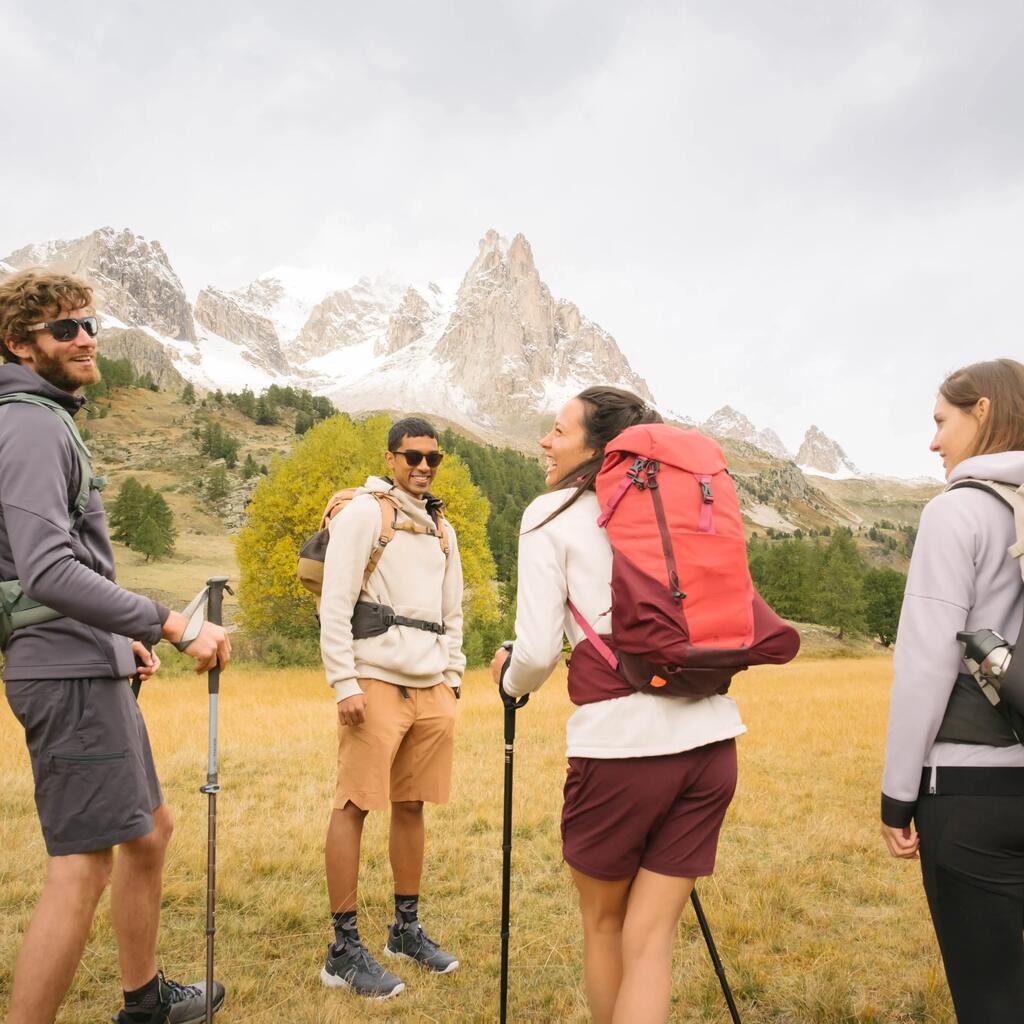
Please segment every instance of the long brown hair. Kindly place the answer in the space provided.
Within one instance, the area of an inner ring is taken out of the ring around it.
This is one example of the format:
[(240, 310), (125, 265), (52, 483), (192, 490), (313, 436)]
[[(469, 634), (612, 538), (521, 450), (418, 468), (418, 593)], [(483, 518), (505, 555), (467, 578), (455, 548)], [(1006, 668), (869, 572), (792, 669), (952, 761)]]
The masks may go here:
[(575, 396), (583, 405), (582, 422), (585, 446), (595, 451), (593, 456), (571, 470), (552, 486), (550, 490), (572, 489), (572, 493), (564, 503), (534, 528), (538, 529), (551, 521), (575, 503), (584, 492), (595, 489), (596, 478), (603, 462), (606, 445), (627, 428), (640, 424), (664, 422), (659, 413), (650, 407), (638, 396), (626, 390), (607, 386), (589, 387)]
[(939, 391), (944, 400), (968, 413), (982, 397), (988, 398), (990, 405), (989, 411), (965, 457), (1008, 451), (1024, 451), (1024, 364), (1008, 358), (971, 364), (952, 373), (943, 381)]

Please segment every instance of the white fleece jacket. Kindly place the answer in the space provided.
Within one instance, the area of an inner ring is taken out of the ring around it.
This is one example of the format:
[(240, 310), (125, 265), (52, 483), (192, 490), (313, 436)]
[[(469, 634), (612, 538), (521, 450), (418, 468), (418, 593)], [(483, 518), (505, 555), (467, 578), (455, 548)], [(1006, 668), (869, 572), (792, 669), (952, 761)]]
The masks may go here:
[[(994, 747), (976, 744), (935, 742), (957, 675), (965, 671), (956, 632), (990, 627), (1014, 643), (1021, 626), (1024, 602), (1020, 571), (1007, 550), (1016, 537), (1012, 513), (999, 499), (979, 489), (963, 488), (944, 492), (931, 500), (923, 511), (911, 562), (894, 653), (894, 671), (883, 787), (883, 812), (887, 823), (897, 826), (908, 823), (917, 799), (923, 766), (1024, 767), (1024, 746)], [(1024, 484), (1024, 452), (1005, 452), (969, 458), (953, 469), (949, 480), (990, 479), (1018, 485)]]
[[(570, 496), (568, 490), (545, 493), (530, 503), (523, 516), (518, 563), (517, 614), (512, 662), (504, 678), (504, 689), (515, 697), (538, 689), (552, 673), (562, 655), (564, 634), (574, 648), (584, 636), (567, 607), (568, 597), (598, 634), (610, 632), (612, 551), (604, 530), (596, 524), (600, 511), (597, 495), (589, 491), (547, 525), (533, 529)], [(746, 731), (733, 699), (723, 695), (695, 699), (639, 693), (585, 705), (574, 710), (567, 727), (568, 757), (623, 758), (675, 753), (736, 736)]]
[[(413, 497), (384, 479), (370, 476), (360, 493), (332, 520), (325, 562), (321, 606), (321, 654), (328, 683), (334, 687), (337, 701), (361, 693), (358, 678), (374, 678), (411, 688), (429, 687), (443, 681), (457, 691), (465, 665), (462, 644), (462, 571), (455, 530), (445, 521), (451, 551), (446, 559), (436, 536), (397, 530), (364, 588), (360, 589), (363, 573), (381, 532), (380, 504), (371, 494), (384, 491), (399, 500), (403, 515), (421, 525), (434, 528), (424, 500)], [(406, 626), (393, 626), (379, 637), (352, 640), (351, 620), (354, 606), (358, 599), (389, 605), (397, 615), (444, 624), (445, 635)]]

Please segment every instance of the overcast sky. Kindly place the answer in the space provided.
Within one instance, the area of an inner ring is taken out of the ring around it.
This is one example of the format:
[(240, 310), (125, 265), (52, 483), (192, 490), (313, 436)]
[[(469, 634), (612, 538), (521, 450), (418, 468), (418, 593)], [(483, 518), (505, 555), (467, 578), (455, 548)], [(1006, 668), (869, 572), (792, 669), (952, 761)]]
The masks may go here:
[(0, 71), (4, 155), (0, 162), (0, 256), (32, 241), (81, 236), (100, 226), (126, 227), (163, 243), (191, 294), (207, 283), (235, 288), (278, 264), (330, 268), (343, 285), (368, 272), (457, 284), (487, 227), (530, 239), (543, 280), (611, 333), (663, 403), (699, 419), (728, 402), (796, 447), (811, 421), (836, 438), (863, 469), (907, 475), (938, 472), (938, 459), (927, 452), (933, 396), (943, 374), (967, 362), (1002, 355), (1024, 358), (1022, 260), (1024, 241), (1024, 3), (854, 0), (657, 2), (589, 0), (492, 2), (329, 2), (25, 3), (0, 0)]

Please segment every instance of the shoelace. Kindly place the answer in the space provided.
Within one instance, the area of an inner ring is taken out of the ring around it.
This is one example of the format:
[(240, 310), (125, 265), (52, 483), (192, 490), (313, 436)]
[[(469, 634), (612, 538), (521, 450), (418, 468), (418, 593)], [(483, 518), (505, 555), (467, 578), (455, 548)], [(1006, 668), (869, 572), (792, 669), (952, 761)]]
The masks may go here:
[(439, 943), (433, 940), (425, 931), (426, 930), (420, 924), (415, 931), (410, 933), (417, 938), (421, 948), (432, 954), (440, 949)]
[(358, 944), (352, 943), (347, 943), (347, 948), (351, 950), (355, 961), (346, 973), (346, 977), (352, 977), (361, 965), (368, 973), (375, 974), (380, 974), (384, 973), (382, 967), (373, 958), (363, 943), (359, 942)]
[(166, 979), (161, 973), (161, 977), (167, 990), (172, 1004), (176, 1004), (195, 997), (202, 997), (203, 991), (196, 985), (183, 985), (175, 981)]

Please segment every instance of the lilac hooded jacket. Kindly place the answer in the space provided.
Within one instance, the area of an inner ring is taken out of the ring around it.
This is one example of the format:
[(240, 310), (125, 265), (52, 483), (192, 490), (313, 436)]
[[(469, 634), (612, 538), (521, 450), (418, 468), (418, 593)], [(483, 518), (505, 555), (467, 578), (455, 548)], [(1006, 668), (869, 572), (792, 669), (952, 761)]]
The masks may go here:
[[(1007, 553), (1016, 538), (1013, 515), (1004, 503), (990, 493), (974, 488), (960, 488), (937, 495), (924, 509), (910, 566), (895, 648), (893, 682), (882, 793), (882, 819), (892, 827), (908, 826), (914, 812), (924, 766), (1024, 767), (1024, 745), (1001, 747), (935, 741), (958, 673), (966, 672), (956, 632), (991, 627), (1013, 643), (1019, 634), (1024, 614), (1024, 587), (1019, 566)], [(1024, 450), (975, 456), (954, 467), (948, 483), (970, 478), (995, 480), (1019, 486), (1024, 484)]]

